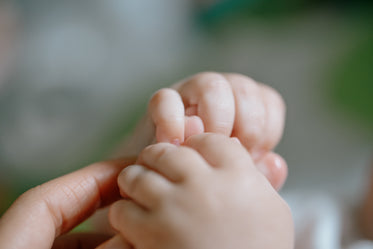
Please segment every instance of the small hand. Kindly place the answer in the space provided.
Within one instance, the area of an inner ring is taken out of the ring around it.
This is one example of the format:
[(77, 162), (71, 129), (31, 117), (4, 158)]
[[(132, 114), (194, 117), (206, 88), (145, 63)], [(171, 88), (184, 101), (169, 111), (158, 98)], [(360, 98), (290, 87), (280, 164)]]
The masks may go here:
[(250, 155), (244, 147), (235, 140), (222, 135), (205, 133), (188, 138), (183, 146), (176, 146), (169, 143), (161, 143), (149, 146), (140, 155), (136, 164), (128, 167), (122, 171), (118, 178), (119, 188), (125, 200), (118, 201), (111, 206), (109, 218), (112, 225), (120, 234), (102, 245), (99, 249), (114, 248), (169, 249), (174, 248), (185, 249), (236, 248), (287, 249), (292, 248), (293, 240), (293, 224), (289, 208), (254, 166)]
[(169, 142), (175, 144), (182, 144), (189, 136), (205, 132), (217, 133), (232, 137), (237, 137), (251, 154), (259, 170), (263, 173), (276, 189), (280, 189), (287, 177), (287, 166), (282, 157), (272, 151), (282, 137), (285, 119), (285, 104), (280, 95), (273, 89), (263, 84), (258, 83), (248, 77), (237, 74), (201, 73), (178, 83), (170, 88), (162, 89), (155, 93), (149, 102), (149, 116), (155, 126), (155, 133), (157, 142)]

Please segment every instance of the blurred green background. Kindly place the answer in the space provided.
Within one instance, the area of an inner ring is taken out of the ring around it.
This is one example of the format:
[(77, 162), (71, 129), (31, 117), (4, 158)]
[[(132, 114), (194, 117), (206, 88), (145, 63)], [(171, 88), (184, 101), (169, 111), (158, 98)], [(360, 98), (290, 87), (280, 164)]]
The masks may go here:
[(0, 6), (0, 213), (4, 211), (16, 197), (29, 188), (65, 173), (110, 156), (144, 113), (147, 101), (153, 92), (187, 76), (204, 70), (239, 72), (275, 87), (284, 97), (288, 107), (287, 124), (283, 140), (277, 150), (287, 159), (289, 166), (289, 180), (283, 191), (296, 187), (300, 189), (324, 189), (353, 195), (360, 190), (373, 150), (373, 7), (370, 1), (250, 0), (204, 0), (104, 1), (37, 1), (1, 1)]

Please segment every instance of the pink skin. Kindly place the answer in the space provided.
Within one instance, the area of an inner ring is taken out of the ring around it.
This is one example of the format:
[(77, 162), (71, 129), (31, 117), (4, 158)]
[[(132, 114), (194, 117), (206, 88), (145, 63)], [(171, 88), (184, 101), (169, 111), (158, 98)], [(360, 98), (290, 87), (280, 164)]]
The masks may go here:
[(279, 155), (272, 151), (281, 138), (285, 120), (285, 104), (280, 95), (273, 89), (265, 85), (260, 84), (245, 76), (237, 74), (224, 74), (208, 72), (198, 74), (176, 84), (171, 88), (160, 89), (152, 97), (149, 104), (149, 115), (156, 128), (155, 134), (157, 142), (168, 142), (181, 145), (189, 136), (205, 132), (219, 133), (232, 137), (237, 137), (251, 154), (260, 171), (267, 177), (275, 189), (279, 190), (286, 180), (287, 174), (287, 165), (285, 160)]
[(136, 161), (132, 158), (97, 163), (46, 183), (29, 190), (17, 199), (4, 215), (0, 218), (0, 248), (15, 249), (49, 249), (53, 247), (54, 249), (65, 248), (75, 249), (82, 248), (93, 248), (109, 238), (110, 236), (103, 234), (76, 234), (59, 237), (68, 232), (84, 220), (95, 212), (98, 208), (106, 206), (119, 199), (120, 196), (117, 185), (117, 179), (118, 175), (123, 168)]
[[(251, 154), (257, 167), (267, 178), (276, 189), (282, 185), (286, 177), (287, 169), (285, 161), (278, 155), (271, 151), (278, 142), (282, 134), (285, 109), (282, 99), (276, 92), (269, 88), (259, 84), (244, 76), (232, 74), (203, 73), (192, 77), (174, 86), (174, 89), (164, 89), (154, 95), (149, 107), (150, 120), (155, 123), (157, 141), (164, 141), (182, 145), (186, 138), (207, 131), (214, 132), (237, 138)], [(128, 161), (122, 161), (98, 163), (63, 177), (51, 181), (28, 191), (15, 202), (1, 218), (0, 223), (0, 248), (50, 248), (54, 243), (53, 248), (81, 248), (82, 245), (90, 248), (108, 236), (76, 236), (54, 239), (68, 231), (95, 212), (97, 208), (107, 205), (116, 200), (119, 196), (116, 185), (116, 179), (119, 171), (129, 164)], [(141, 150), (153, 140), (154, 134), (151, 126), (144, 122), (145, 126), (140, 126), (128, 147), (137, 150)], [(120, 238), (116, 242), (122, 245), (124, 240)], [(162, 97), (163, 92), (167, 93), (166, 98)], [(170, 95), (173, 100), (169, 101)], [(21, 233), (22, 239), (18, 238)]]
[(287, 205), (264, 177), (254, 166), (251, 156), (243, 146), (235, 139), (231, 139), (220, 134), (206, 133), (189, 137), (182, 146), (175, 146), (168, 143), (160, 143), (149, 146), (141, 153), (135, 165), (130, 166), (122, 171), (118, 178), (118, 185), (124, 199), (113, 204), (110, 209), (109, 218), (112, 226), (120, 233), (102, 245), (97, 249), (121, 248), (146, 249), (224, 249), (228, 248), (293, 249), (293, 224), (290, 211)]

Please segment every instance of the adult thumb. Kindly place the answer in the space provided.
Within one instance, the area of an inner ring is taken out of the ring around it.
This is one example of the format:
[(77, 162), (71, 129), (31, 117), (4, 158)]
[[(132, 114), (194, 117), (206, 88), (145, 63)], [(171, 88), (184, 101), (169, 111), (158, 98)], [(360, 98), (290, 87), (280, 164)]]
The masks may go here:
[(118, 199), (120, 195), (117, 186), (117, 177), (120, 171), (125, 167), (135, 162), (135, 158), (97, 163), (77, 171), (53, 180), (29, 190), (18, 198), (3, 216), (0, 220), (0, 248), (35, 249), (47, 249), (51, 248), (56, 237), (69, 231), (92, 214), (99, 208), (109, 204)]

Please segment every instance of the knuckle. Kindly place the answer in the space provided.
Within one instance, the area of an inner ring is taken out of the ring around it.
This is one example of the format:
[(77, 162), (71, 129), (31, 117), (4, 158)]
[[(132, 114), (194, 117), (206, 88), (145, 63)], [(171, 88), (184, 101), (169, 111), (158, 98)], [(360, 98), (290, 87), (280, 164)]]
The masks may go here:
[(252, 147), (260, 142), (263, 134), (263, 126), (257, 125), (255, 126), (253, 126), (244, 133), (242, 135), (243, 138), (241, 138), (245, 146), (249, 148)]
[(172, 96), (175, 96), (176, 92), (176, 91), (170, 88), (163, 88), (158, 90), (153, 94), (152, 99), (155, 99), (156, 100), (160, 98), (160, 99), (165, 98)]
[(250, 112), (247, 117), (244, 117), (241, 124), (235, 126), (234, 131), (233, 131), (242, 142), (248, 148), (254, 145), (259, 143), (265, 134), (265, 132), (267, 125), (267, 115), (266, 111), (263, 106), (263, 108), (257, 108), (257, 111)]
[(197, 74), (193, 80), (203, 91), (207, 91), (207, 93), (211, 92), (211, 91), (215, 92), (216, 91), (226, 90), (229, 85), (228, 81), (226, 79), (222, 74), (213, 72), (205, 72), (203, 73)]
[(223, 141), (222, 140), (227, 136), (220, 135), (222, 134), (212, 133), (208, 133), (204, 135), (200, 141), (202, 147), (203, 146), (209, 146), (219, 144)]
[(254, 92), (255, 93), (258, 92), (258, 83), (257, 83), (254, 81), (246, 81), (248, 82), (243, 82), (240, 84), (235, 84), (236, 92), (239, 93), (244, 96), (252, 96)]
[(165, 100), (171, 98), (175, 97), (176, 94), (177, 96), (177, 92), (175, 90), (168, 88), (163, 88), (157, 91), (152, 95), (150, 100), (149, 103), (150, 106), (157, 106)]
[(163, 155), (166, 151), (168, 147), (172, 147), (172, 145), (168, 143), (162, 142), (160, 143), (149, 145), (140, 153), (139, 157), (140, 161), (144, 161), (147, 164), (152, 164), (153, 166), (157, 164)]
[(154, 150), (162, 144), (164, 143), (159, 143), (157, 144), (152, 144), (147, 146), (140, 152), (139, 157), (140, 158), (142, 158), (147, 155), (154, 152)]
[(256, 113), (251, 116), (249, 120), (250, 125), (244, 125), (240, 131), (239, 129), (239, 137), (243, 140), (245, 145), (248, 147), (255, 146), (253, 145), (259, 144), (265, 134), (265, 132), (267, 125), (267, 112), (264, 108), (264, 110)]
[(167, 159), (170, 154), (171, 150), (175, 150), (174, 149), (173, 145), (171, 145), (167, 143), (163, 143), (162, 146), (159, 144), (161, 146), (157, 146), (157, 150), (155, 154), (154, 161), (157, 163), (164, 163), (162, 162), (167, 161)]
[(264, 93), (270, 100), (271, 101), (277, 106), (284, 110), (286, 109), (286, 104), (284, 99), (280, 93), (278, 91), (271, 87), (267, 85), (262, 85), (262, 90), (263, 88)]
[(245, 83), (241, 85), (245, 85), (258, 86), (258, 82), (256, 81), (252, 78), (248, 76), (242, 74), (234, 73), (228, 73), (230, 74), (226, 74), (226, 78), (230, 81), (239, 82)]
[(220, 73), (212, 71), (204, 71), (206, 72), (201, 72), (197, 74), (192, 78), (197, 79), (207, 79), (220, 78), (224, 78), (224, 76)]

